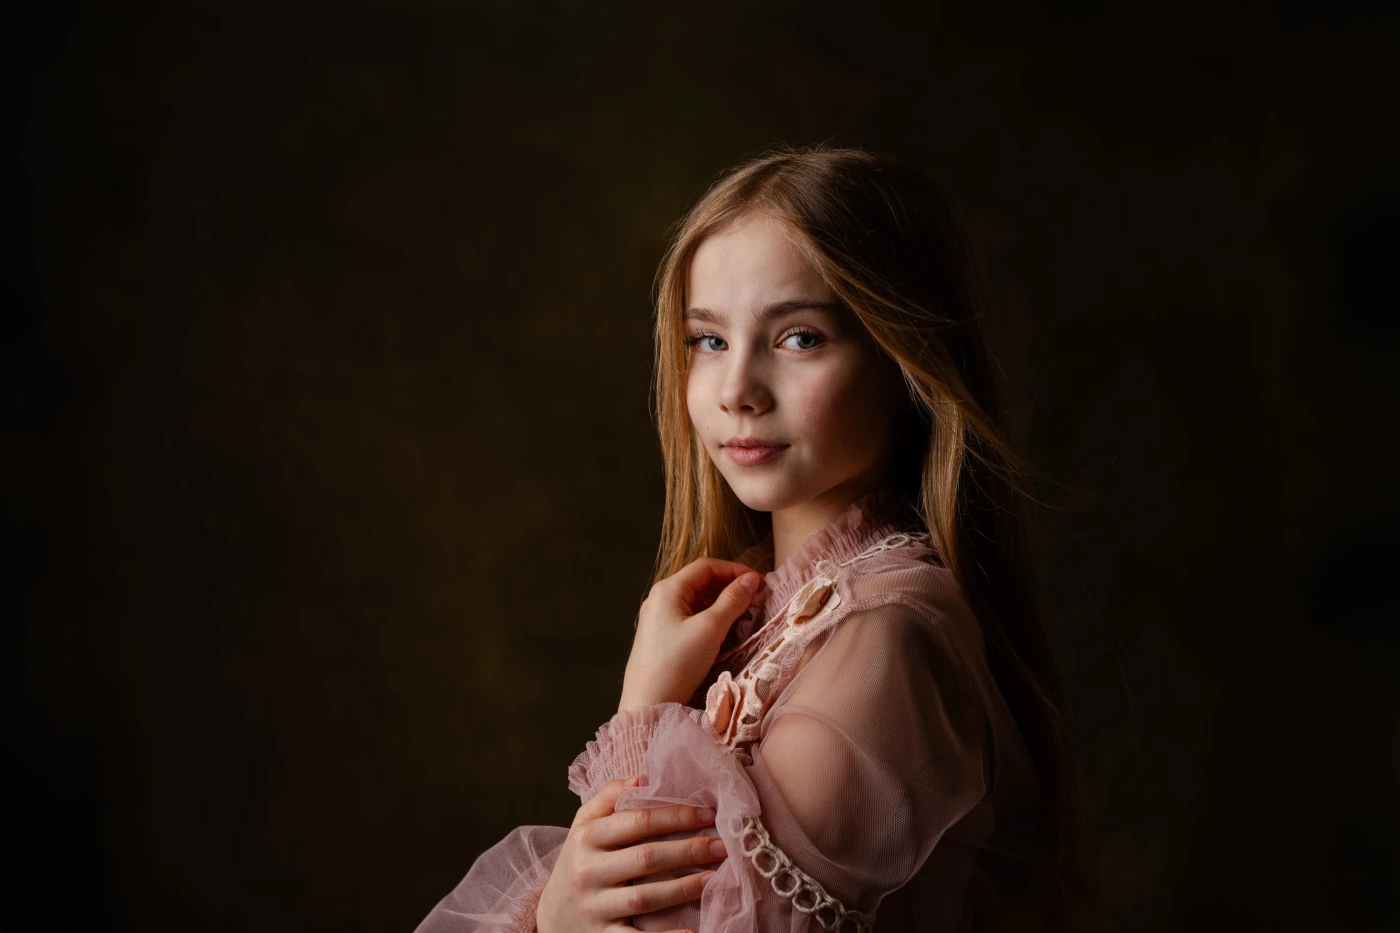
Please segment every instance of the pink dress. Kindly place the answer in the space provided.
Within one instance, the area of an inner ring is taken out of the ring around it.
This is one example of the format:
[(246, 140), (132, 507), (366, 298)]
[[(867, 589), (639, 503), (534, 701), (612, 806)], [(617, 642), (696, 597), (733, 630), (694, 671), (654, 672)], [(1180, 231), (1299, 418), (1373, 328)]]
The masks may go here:
[[(766, 597), (733, 625), (715, 667), (689, 705), (665, 703), (619, 712), (603, 725), (568, 769), (569, 785), (583, 803), (611, 779), (642, 773), (644, 784), (622, 791), (616, 811), (681, 803), (716, 808), (714, 825), (657, 839), (720, 835), (730, 854), (720, 863), (649, 875), (637, 884), (716, 867), (700, 900), (631, 918), (638, 930), (692, 929), (700, 933), (799, 933), (871, 931), (878, 914), (881, 931), (1040, 930), (1049, 898), (1044, 805), (1025, 744), (987, 668), (981, 629), (902, 498), (883, 489), (859, 499), (774, 570), (771, 536), (742, 554), (740, 561), (766, 573)], [(535, 933), (535, 907), (568, 832), (563, 826), (521, 826), (479, 856), (463, 879), (420, 924), (416, 933)]]

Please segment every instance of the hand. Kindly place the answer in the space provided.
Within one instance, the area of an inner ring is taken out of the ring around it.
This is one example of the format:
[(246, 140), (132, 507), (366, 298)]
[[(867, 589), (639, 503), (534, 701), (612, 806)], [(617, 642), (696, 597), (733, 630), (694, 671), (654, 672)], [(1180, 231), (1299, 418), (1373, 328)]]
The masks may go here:
[(619, 711), (664, 702), (686, 703), (697, 690), (716, 661), (720, 647), (733, 622), (748, 609), (765, 578), (742, 563), (702, 557), (653, 585), (639, 612), (637, 631), (627, 665)]
[(536, 925), (539, 933), (613, 933), (635, 929), (627, 922), (630, 917), (699, 899), (713, 870), (685, 875), (679, 878), (636, 885), (625, 884), (628, 880), (677, 867), (721, 861), (726, 855), (723, 842), (716, 837), (698, 836), (694, 838), (635, 844), (648, 837), (703, 827), (713, 823), (715, 813), (684, 804), (615, 812), (613, 808), (622, 791), (637, 778), (609, 781), (592, 799), (579, 808), (536, 909)]

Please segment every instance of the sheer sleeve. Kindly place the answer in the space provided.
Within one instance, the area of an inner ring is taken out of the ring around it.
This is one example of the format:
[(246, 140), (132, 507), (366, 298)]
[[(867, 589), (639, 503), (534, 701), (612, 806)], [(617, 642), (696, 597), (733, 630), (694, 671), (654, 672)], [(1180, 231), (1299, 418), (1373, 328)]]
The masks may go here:
[(416, 928), (415, 933), (538, 933), (535, 921), (536, 908), (568, 833), (567, 828), (543, 825), (519, 826), (478, 857), (464, 878), (433, 909)]
[[(983, 760), (987, 716), (972, 687), (965, 618), (956, 624), (930, 605), (901, 594), (860, 602), (818, 643), (810, 661), (783, 690), (765, 716), (761, 737), (747, 760), (721, 744), (702, 711), (673, 702), (618, 713), (570, 768), (570, 787), (585, 800), (607, 781), (633, 772), (646, 775), (646, 784), (623, 791), (617, 810), (680, 803), (716, 807), (717, 819), (703, 834), (723, 837), (729, 852), (699, 901), (632, 918), (638, 929), (662, 930), (686, 927), (702, 933), (856, 931), (872, 930), (879, 901), (914, 877), (946, 830), (977, 806), (986, 789)], [(672, 877), (683, 872), (666, 872), (639, 879), (637, 883)]]

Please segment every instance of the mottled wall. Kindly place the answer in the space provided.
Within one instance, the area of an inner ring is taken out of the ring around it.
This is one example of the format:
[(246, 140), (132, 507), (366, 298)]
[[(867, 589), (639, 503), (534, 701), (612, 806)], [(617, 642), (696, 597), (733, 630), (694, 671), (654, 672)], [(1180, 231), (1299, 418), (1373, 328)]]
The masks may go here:
[(1395, 359), (1395, 20), (1338, 8), (1075, 4), (1055, 16), (1017, 5), (903, 13), (825, 3), (595, 4), (610, 11), (444, 3), (45, 7), (46, 22), (10, 35), (20, 132), (18, 349), (5, 366), (15, 445), (5, 460), (6, 507), (20, 545), (6, 656), (27, 835), (12, 847), (28, 864), (8, 895), (20, 929), (407, 930), (513, 825), (572, 820), (565, 768), (615, 706), (636, 609), (649, 581), (664, 488), (648, 403), (651, 280), (668, 228), (722, 168), (773, 143), (826, 140), (884, 148), (942, 177), (964, 205), (997, 302), (1017, 438), (1055, 480), (1047, 532), (1057, 616), (1082, 718), (1082, 758), (1117, 916), (1125, 928), (1359, 929), (1397, 914), (1397, 606), (1388, 586), (1397, 508), (1386, 366)]

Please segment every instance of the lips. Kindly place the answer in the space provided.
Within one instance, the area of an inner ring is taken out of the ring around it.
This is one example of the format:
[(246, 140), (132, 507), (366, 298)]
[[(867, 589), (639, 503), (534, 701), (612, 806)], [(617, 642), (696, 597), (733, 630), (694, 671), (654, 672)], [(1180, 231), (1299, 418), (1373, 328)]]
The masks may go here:
[(743, 466), (754, 466), (771, 460), (783, 453), (790, 446), (781, 442), (755, 437), (733, 438), (725, 444), (725, 451), (733, 463)]
[(758, 448), (780, 448), (790, 446), (778, 441), (755, 436), (743, 437), (735, 436), (726, 441), (724, 446), (729, 447)]

